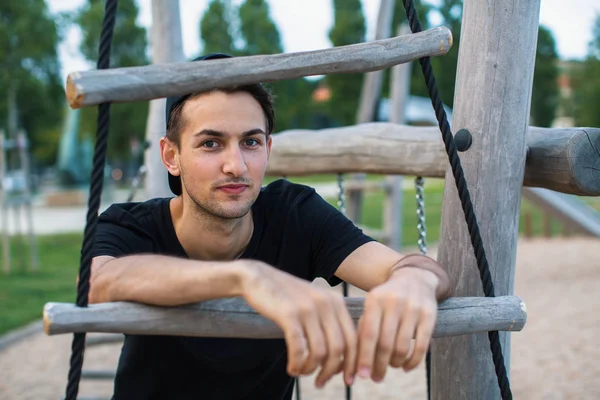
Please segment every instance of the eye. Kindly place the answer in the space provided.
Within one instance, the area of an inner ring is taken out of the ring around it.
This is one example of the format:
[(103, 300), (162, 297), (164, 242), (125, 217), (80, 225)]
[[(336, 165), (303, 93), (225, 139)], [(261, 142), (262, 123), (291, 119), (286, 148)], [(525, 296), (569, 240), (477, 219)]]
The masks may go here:
[(218, 144), (217, 142), (213, 140), (208, 140), (210, 141), (206, 141), (201, 144), (202, 147), (211, 148), (215, 148), (219, 145)]
[(252, 147), (255, 146), (259, 145), (260, 143), (257, 139), (251, 138), (246, 138), (248, 139), (244, 139), (244, 145)]

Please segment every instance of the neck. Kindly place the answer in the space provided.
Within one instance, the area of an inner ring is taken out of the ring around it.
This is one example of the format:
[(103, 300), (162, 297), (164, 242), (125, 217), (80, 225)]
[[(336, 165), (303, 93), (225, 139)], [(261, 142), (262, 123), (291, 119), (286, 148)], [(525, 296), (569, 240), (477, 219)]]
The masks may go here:
[(251, 211), (241, 218), (233, 219), (223, 219), (210, 214), (192, 204), (184, 204), (183, 198), (180, 196), (171, 200), (170, 204), (171, 214), (177, 236), (187, 255), (192, 259), (222, 261), (233, 260), (240, 257), (246, 248), (251, 238), (254, 226)]

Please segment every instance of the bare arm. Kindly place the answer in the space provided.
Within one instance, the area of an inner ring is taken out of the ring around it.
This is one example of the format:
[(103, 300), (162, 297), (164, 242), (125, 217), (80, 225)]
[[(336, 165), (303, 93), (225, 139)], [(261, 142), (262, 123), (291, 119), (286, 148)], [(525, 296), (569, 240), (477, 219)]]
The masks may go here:
[(435, 279), (436, 297), (437, 301), (443, 301), (451, 295), (451, 283), (447, 273), (435, 260), (419, 254), (403, 255), (378, 242), (370, 242), (363, 245), (350, 254), (339, 267), (336, 274), (339, 278), (363, 290), (368, 291), (384, 283), (393, 277), (400, 274), (404, 268), (412, 268), (430, 271), (423, 276), (434, 275), (430, 279)]
[(228, 262), (215, 262), (197, 261), (157, 255), (132, 255), (119, 258), (107, 257), (96, 257), (92, 264), (90, 303), (121, 301), (131, 301), (154, 305), (173, 306), (219, 298), (241, 296), (260, 314), (273, 321), (284, 331), (288, 352), (288, 373), (294, 376), (312, 374), (320, 365), (321, 369), (315, 380), (320, 387), (343, 367), (347, 384), (352, 382), (355, 373), (356, 345), (355, 329), (341, 294), (317, 286), (258, 261), (250, 260), (240, 260)]
[(103, 256), (93, 258), (89, 302), (96, 303), (120, 301), (133, 301), (147, 304), (165, 306), (173, 306), (226, 297), (234, 297), (242, 295), (242, 275), (248, 267), (247, 262), (241, 260), (230, 262), (211, 262), (191, 260), (159, 255), (133, 255), (118, 258)]

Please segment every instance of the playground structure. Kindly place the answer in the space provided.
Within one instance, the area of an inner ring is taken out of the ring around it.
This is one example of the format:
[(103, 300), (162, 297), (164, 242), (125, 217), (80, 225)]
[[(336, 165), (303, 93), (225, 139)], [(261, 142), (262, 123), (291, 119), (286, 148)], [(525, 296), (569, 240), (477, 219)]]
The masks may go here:
[[(291, 176), (313, 173), (374, 173), (446, 177), (439, 259), (456, 281), (455, 298), (440, 304), (439, 321), (432, 350), (432, 398), (498, 398), (498, 388), (486, 338), (481, 332), (521, 330), (525, 321), (524, 304), (512, 295), (519, 207), (523, 185), (549, 188), (566, 193), (600, 196), (592, 174), (600, 162), (597, 151), (600, 141), (597, 129), (547, 130), (541, 143), (530, 140), (535, 128), (527, 129), (539, 6), (539, 1), (487, 5), (467, 0), (464, 5), (463, 35), (460, 50), (454, 118), (454, 131), (465, 127), (472, 136), (471, 148), (465, 148), (461, 157), (469, 187), (474, 188), (473, 201), (481, 229), (498, 298), (483, 298), (466, 226), (447, 162), (441, 154), (442, 144), (431, 137), (429, 143), (422, 128), (404, 127), (396, 124), (363, 124), (334, 131), (311, 133), (318, 136), (319, 149), (302, 147), (295, 160), (292, 154), (301, 143), (310, 146), (313, 141), (307, 139), (308, 133), (292, 132), (275, 136), (269, 174)], [(438, 28), (423, 33), (322, 51), (218, 60), (202, 65), (178, 64), (83, 72), (71, 75), (67, 90), (72, 106), (77, 107), (115, 101), (145, 100), (214, 87), (327, 73), (371, 71), (422, 57), (443, 54), (452, 43), (447, 30)], [(157, 308), (119, 303), (86, 307), (49, 303), (45, 309), (46, 333), (100, 332), (159, 334), (194, 335), (249, 337), (281, 337), (281, 333), (240, 301), (219, 300), (177, 310), (185, 319), (178, 325), (168, 311), (164, 311), (166, 320), (155, 324), (142, 324), (159, 312)], [(216, 330), (204, 333), (186, 322), (205, 317)], [(510, 365), (510, 336), (502, 332), (500, 336), (506, 365)], [(361, 315), (361, 300), (348, 299), (347, 303), (354, 316)], [(573, 151), (571, 144), (578, 134), (589, 138)], [(465, 313), (461, 319), (452, 314), (456, 303)], [(480, 307), (481, 315), (470, 314), (465, 305)], [(285, 141), (294, 139), (301, 135), (303, 139), (286, 148)], [(226, 317), (233, 311), (241, 312), (239, 319), (232, 320)], [(405, 138), (394, 135), (395, 130), (405, 130)], [(347, 132), (351, 129), (364, 131), (351, 137)], [(555, 168), (557, 159), (570, 168)], [(101, 319), (110, 310), (114, 318)]]
[[(21, 212), (25, 213), (26, 233), (29, 243), (29, 270), (33, 272), (38, 271), (38, 254), (33, 226), (32, 203), (30, 176), (29, 143), (25, 131), (21, 130), (17, 133), (16, 137), (12, 139), (5, 138), (4, 132), (0, 130), (0, 218), (1, 222), (0, 233), (2, 240), (2, 250), (3, 272), (8, 275), (12, 270), (12, 262), (9, 223), (11, 219), (10, 214), (14, 223), (15, 237), (19, 238), (19, 244), (23, 244), (23, 233), (21, 227)], [(7, 169), (11, 155), (18, 152), (18, 168)], [(19, 261), (22, 265), (28, 261), (23, 257)]]

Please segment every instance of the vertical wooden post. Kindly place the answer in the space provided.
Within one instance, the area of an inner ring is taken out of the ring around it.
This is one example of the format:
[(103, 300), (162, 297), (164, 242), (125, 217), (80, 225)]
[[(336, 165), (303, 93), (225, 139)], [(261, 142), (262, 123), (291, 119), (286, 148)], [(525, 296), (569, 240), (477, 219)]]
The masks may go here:
[[(528, 125), (539, 17), (540, 0), (489, 1), (465, 0), (458, 64), (452, 130), (467, 129), (474, 135), (471, 148), (460, 155), (488, 259), (497, 296), (513, 294), (519, 213), (526, 152), (526, 130)], [(499, 389), (486, 333), (434, 340), (432, 348), (432, 399), (499, 399)], [(462, 210), (452, 174), (449, 169), (446, 175), (440, 246), (437, 260), (448, 269), (455, 284), (454, 296), (483, 296), (482, 287)], [(507, 371), (510, 371), (510, 335), (501, 332), (500, 337)]]
[(21, 129), (18, 134), (17, 141), (19, 151), (21, 168), (25, 177), (23, 197), (24, 196), (23, 206), (25, 214), (28, 238), (29, 239), (30, 265), (30, 270), (37, 271), (39, 263), (38, 264), (36, 241), (34, 231), (31, 194), (30, 181), (30, 168), (28, 147), (29, 148), (27, 137), (24, 130)]
[(8, 275), (11, 271), (11, 267), (10, 263), (11, 259), (10, 252), (10, 234), (8, 228), (8, 216), (6, 192), (4, 184), (5, 184), (6, 172), (6, 161), (4, 143), (5, 140), (4, 131), (0, 130), (0, 214), (2, 238), (3, 272)]
[[(374, 121), (377, 103), (380, 97), (383, 79), (383, 71), (373, 71), (365, 74), (362, 89), (359, 107), (357, 114), (356, 123), (360, 124)], [(390, 37), (393, 14), (394, 0), (381, 0), (378, 16), (375, 40), (384, 39)], [(361, 217), (362, 198), (363, 196), (362, 190), (358, 189), (349, 193), (347, 201), (347, 214), (350, 219), (356, 223), (360, 223)], [(354, 181), (361, 182), (365, 180), (365, 174), (355, 174), (351, 177)]]
[[(397, 250), (401, 250), (402, 244), (402, 229), (403, 225), (402, 221), (403, 201), (403, 176), (386, 176), (386, 181), (391, 190), (386, 194), (384, 208), (384, 232), (389, 241), (388, 245)], [(391, 105), (390, 122), (403, 125), (406, 121), (406, 107), (408, 100), (410, 89), (410, 80), (412, 63), (407, 63), (394, 66), (391, 70), (390, 88), (391, 98)], [(405, 24), (398, 27), (398, 35), (410, 34), (410, 28)]]
[[(184, 57), (182, 41), (179, 0), (152, 0), (151, 50), (153, 63), (162, 63), (183, 61)], [(159, 142), (166, 132), (165, 111), (165, 99), (151, 100), (146, 131), (146, 140), (150, 143), (150, 147), (145, 153), (145, 164), (147, 169), (145, 181), (145, 190), (148, 198), (173, 196), (168, 186), (167, 172), (161, 160)]]

